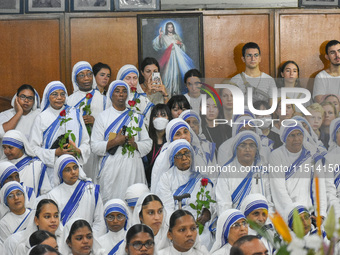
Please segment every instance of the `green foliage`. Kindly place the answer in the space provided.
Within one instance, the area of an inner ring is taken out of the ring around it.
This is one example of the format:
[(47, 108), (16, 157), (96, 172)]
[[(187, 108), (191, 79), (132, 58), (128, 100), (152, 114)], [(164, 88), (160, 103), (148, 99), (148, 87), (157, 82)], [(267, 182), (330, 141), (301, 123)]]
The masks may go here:
[(331, 206), (330, 211), (329, 209), (327, 219), (324, 225), (325, 231), (329, 240), (334, 236), (336, 224), (335, 217), (335, 211), (333, 206)]
[(297, 210), (295, 209), (294, 208), (293, 215), (293, 230), (297, 237), (301, 239), (304, 237), (304, 227), (301, 219)]

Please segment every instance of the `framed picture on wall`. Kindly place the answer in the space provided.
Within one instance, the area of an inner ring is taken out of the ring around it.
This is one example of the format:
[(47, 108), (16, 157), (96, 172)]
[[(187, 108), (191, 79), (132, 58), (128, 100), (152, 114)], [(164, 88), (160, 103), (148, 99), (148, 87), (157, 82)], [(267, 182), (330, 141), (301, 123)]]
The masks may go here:
[(0, 14), (19, 14), (23, 13), (23, 0), (1, 0), (0, 3)]
[(26, 0), (26, 6), (25, 8), (27, 13), (35, 13), (37, 12), (41, 13), (52, 12), (63, 12), (68, 11), (69, 4), (69, 0)]
[(314, 8), (312, 7), (319, 8), (325, 8), (338, 7), (339, 5), (339, 0), (299, 0), (299, 7), (307, 7)]
[(101, 11), (113, 11), (113, 0), (71, 0), (71, 11), (96, 11), (94, 12)]
[(141, 64), (144, 58), (149, 57), (155, 58), (158, 62), (160, 67), (161, 78), (168, 91), (172, 95), (185, 93), (187, 89), (183, 81), (184, 76), (187, 71), (191, 69), (198, 69), (204, 76), (204, 59), (203, 36), (203, 17), (202, 13), (194, 13), (186, 14), (143, 14), (137, 15), (138, 45), (138, 54), (139, 64)]
[(154, 10), (160, 10), (160, 0), (115, 0), (115, 10), (118, 11), (135, 11)]

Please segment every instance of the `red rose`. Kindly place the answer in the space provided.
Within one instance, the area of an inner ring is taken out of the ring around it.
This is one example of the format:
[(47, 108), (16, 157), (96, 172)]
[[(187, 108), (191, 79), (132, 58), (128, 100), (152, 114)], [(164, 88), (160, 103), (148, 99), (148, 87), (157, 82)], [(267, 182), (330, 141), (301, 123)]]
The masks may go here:
[(208, 185), (208, 179), (207, 178), (203, 178), (201, 181), (201, 185), (205, 187), (206, 186)]
[(66, 112), (67, 111), (63, 110), (60, 112), (60, 116), (64, 117), (65, 115), (66, 117)]
[(130, 100), (128, 102), (129, 106), (133, 107), (134, 106), (136, 105), (136, 101)]
[(135, 87), (131, 87), (130, 91), (131, 89), (131, 92), (136, 92), (137, 88)]
[(91, 93), (87, 93), (86, 95), (86, 99), (91, 99), (93, 97)]

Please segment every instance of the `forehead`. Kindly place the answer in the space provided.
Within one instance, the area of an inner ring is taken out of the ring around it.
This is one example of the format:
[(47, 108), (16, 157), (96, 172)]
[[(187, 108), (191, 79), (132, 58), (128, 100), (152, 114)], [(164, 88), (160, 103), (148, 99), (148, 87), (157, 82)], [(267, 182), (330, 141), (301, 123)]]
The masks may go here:
[(113, 90), (116, 91), (126, 90), (128, 89), (124, 86), (118, 86)]
[(134, 78), (138, 77), (136, 73), (132, 72), (128, 74), (127, 74), (125, 78), (123, 79), (130, 78)]
[(340, 48), (340, 44), (335, 44), (337, 45), (330, 46), (328, 49), (328, 53), (330, 53), (332, 51), (338, 51)]
[(72, 162), (68, 164), (64, 167), (66, 168), (67, 167), (73, 167), (74, 165), (78, 165), (76, 163)]
[(152, 239), (152, 238), (149, 233), (144, 232), (140, 232), (136, 234), (132, 237), (130, 242), (141, 241), (145, 241), (151, 239)]
[(114, 216), (121, 215), (125, 215), (120, 212), (116, 211), (113, 212), (109, 213), (108, 216)]
[(182, 149), (176, 153), (176, 155), (182, 153), (184, 153), (190, 151), (186, 148), (184, 148)]
[(248, 139), (242, 142), (244, 144), (256, 144), (252, 139)]
[(299, 130), (293, 130), (293, 131), (289, 133), (288, 138), (289, 136), (290, 135), (302, 134), (303, 133)]
[(222, 90), (222, 95), (232, 95), (231, 91), (229, 89), (225, 88)]
[(175, 224), (175, 226), (189, 226), (195, 224), (196, 224), (194, 220), (191, 215), (185, 215), (181, 217), (176, 219)]
[(144, 209), (149, 210), (153, 210), (151, 209), (155, 210), (163, 208), (163, 207), (159, 201), (156, 200), (149, 202), (147, 205), (143, 206), (143, 211)]
[(144, 70), (145, 69), (158, 69), (156, 65), (155, 64), (152, 64), (145, 66)]
[(284, 69), (297, 69), (297, 66), (295, 64), (291, 63), (290, 63), (286, 65)]
[(259, 55), (259, 50), (255, 48), (248, 48), (250, 49), (246, 49), (245, 54), (254, 54), (258, 53)]
[(80, 235), (86, 235), (92, 233), (92, 232), (87, 226), (83, 226), (85, 227), (78, 228), (75, 232), (73, 236)]
[(89, 72), (91, 72), (91, 70), (89, 69), (85, 69), (87, 70), (83, 70), (77, 73), (80, 74), (82, 73), (85, 74)]
[(191, 122), (198, 122), (198, 121), (195, 117), (191, 116), (192, 117), (188, 117), (186, 120), (188, 123), (188, 121)]
[(33, 90), (32, 92), (30, 89), (25, 89), (21, 91), (20, 91), (19, 95), (23, 94), (26, 95), (30, 96), (34, 96)]

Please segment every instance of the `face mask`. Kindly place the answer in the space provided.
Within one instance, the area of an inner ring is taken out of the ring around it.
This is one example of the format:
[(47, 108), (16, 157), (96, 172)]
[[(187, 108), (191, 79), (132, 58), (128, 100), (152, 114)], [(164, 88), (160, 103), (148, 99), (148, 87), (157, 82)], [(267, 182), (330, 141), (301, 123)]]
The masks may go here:
[[(265, 129), (269, 128), (272, 123), (272, 119), (271, 117), (267, 117), (265, 118), (258, 118), (258, 119), (263, 121), (264, 124), (261, 126), (258, 127), (261, 129)], [(262, 122), (258, 123), (261, 124), (262, 124)]]
[(170, 120), (160, 117), (158, 118), (157, 118), (153, 120), (153, 124), (155, 128), (155, 129), (160, 131), (165, 129), (169, 121)]

